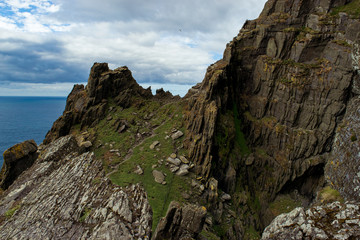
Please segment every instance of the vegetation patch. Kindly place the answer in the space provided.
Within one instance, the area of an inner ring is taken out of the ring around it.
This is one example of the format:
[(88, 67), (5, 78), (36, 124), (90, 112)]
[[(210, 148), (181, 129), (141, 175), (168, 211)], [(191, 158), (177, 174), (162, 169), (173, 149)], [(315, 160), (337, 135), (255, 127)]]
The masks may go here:
[(333, 40), (332, 42), (338, 45), (346, 47), (351, 48), (351, 44), (350, 44), (345, 40)]
[(328, 186), (324, 188), (319, 192), (319, 199), (321, 202), (322, 203), (330, 203), (335, 201), (344, 202), (344, 200), (338, 191), (334, 189), (329, 186)]
[(4, 215), (5, 215), (6, 218), (11, 218), (18, 209), (20, 209), (21, 205), (17, 205), (15, 206), (7, 211), (6, 211)]
[(270, 211), (272, 212), (274, 216), (277, 216), (283, 213), (287, 213), (293, 210), (294, 208), (302, 206), (301, 205), (301, 201), (299, 200), (295, 200), (288, 194), (284, 194), (286, 195), (281, 195), (277, 196), (275, 200), (269, 206)]
[(245, 229), (244, 238), (244, 239), (251, 240), (259, 240), (261, 237), (259, 233), (255, 230), (254, 226), (249, 226), (249, 227)]
[(79, 222), (84, 222), (86, 219), (90, 214), (92, 210), (90, 209), (92, 208), (85, 207), (85, 208), (82, 212), (79, 219)]
[(332, 9), (331, 16), (337, 15), (341, 12), (347, 13), (350, 17), (355, 18), (359, 18), (360, 16), (360, 0), (354, 0), (349, 3), (345, 5)]
[[(154, 117), (150, 122), (158, 127), (153, 130), (153, 134), (143, 140), (131, 150), (132, 152), (127, 159), (123, 159), (119, 166), (117, 171), (110, 175), (111, 181), (120, 186), (126, 186), (130, 184), (141, 183), (147, 193), (149, 201), (153, 211), (153, 229), (154, 231), (160, 218), (165, 215), (170, 202), (174, 200), (180, 202), (185, 202), (181, 193), (188, 191), (191, 185), (190, 179), (185, 176), (178, 176), (171, 172), (165, 165), (166, 160), (174, 151), (179, 156), (181, 155), (186, 156), (185, 150), (182, 146), (183, 137), (174, 141), (168, 137), (172, 132), (172, 129), (177, 129), (184, 132), (183, 122), (182, 118), (183, 114), (182, 112), (183, 106), (178, 103), (161, 107), (155, 112)], [(152, 174), (153, 168), (165, 174), (166, 185), (156, 183)], [(140, 175), (133, 172), (139, 165), (143, 170), (143, 174)], [(150, 149), (150, 145), (157, 140), (160, 143), (154, 149)]]

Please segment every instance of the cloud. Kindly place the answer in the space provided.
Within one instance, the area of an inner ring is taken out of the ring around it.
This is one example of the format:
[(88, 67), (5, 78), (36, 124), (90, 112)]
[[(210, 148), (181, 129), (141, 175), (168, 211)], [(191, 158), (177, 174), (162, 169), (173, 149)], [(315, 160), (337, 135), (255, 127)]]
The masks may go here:
[(266, 0), (225, 0), (221, 1), (213, 0), (185, 0), (181, 1), (169, 0), (156, 0), (152, 1), (134, 0), (79, 0), (75, 1), (65, 0), (4, 0), (0, 7), (0, 82), (37, 83), (45, 84), (86, 82), (90, 68), (94, 62), (108, 62), (112, 69), (126, 64), (133, 73), (134, 78), (140, 83), (181, 85), (188, 86), (201, 81), (208, 65), (219, 59), (226, 45), (237, 33), (246, 19), (257, 17)]

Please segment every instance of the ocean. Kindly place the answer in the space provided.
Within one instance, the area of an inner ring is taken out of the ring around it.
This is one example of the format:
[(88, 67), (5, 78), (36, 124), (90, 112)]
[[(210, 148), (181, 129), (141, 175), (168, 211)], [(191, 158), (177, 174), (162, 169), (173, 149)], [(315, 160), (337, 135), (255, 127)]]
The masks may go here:
[(66, 97), (10, 97), (0, 96), (0, 164), (1, 167), (3, 163), (3, 152), (10, 147), (25, 140), (34, 139), (37, 144), (41, 143), (45, 137), (46, 133), (50, 130), (53, 123), (57, 118), (61, 116), (65, 108), (66, 101)]

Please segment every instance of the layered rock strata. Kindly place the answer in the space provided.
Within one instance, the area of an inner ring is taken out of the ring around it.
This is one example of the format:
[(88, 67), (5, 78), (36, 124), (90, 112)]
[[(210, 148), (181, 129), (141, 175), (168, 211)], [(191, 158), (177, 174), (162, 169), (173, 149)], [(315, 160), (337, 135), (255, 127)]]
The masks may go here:
[(149, 239), (151, 234), (152, 218), (152, 212), (145, 191), (138, 185), (131, 185), (126, 188), (121, 188), (113, 185), (105, 176), (101, 161), (95, 159), (94, 154), (90, 152), (81, 153), (73, 136), (65, 136), (51, 143), (41, 152), (40, 156), (29, 170), (24, 172), (4, 193), (0, 201), (0, 215), (5, 217), (1, 218), (0, 231), (0, 239), (134, 239)]
[(180, 203), (172, 201), (170, 204), (167, 212), (165, 217), (161, 219), (158, 225), (154, 234), (154, 240), (171, 239), (197, 239), (198, 235), (202, 231), (206, 216), (207, 212), (205, 207), (198, 206), (190, 204), (182, 207)]

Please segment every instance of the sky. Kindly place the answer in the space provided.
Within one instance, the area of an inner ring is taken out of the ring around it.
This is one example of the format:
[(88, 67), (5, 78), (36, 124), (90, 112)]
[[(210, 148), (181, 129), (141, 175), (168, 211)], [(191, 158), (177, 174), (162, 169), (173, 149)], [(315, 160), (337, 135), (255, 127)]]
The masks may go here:
[(175, 94), (184, 95), (190, 87), (202, 81), (208, 66), (221, 58), (227, 43), (235, 37), (246, 20), (257, 18), (265, 4), (265, 0), (156, 0), (149, 1), (139, 0), (0, 0), (0, 96), (67, 96), (74, 84), (86, 84), (90, 69), (94, 62), (108, 62), (111, 70), (124, 65), (128, 67), (139, 84), (145, 87), (152, 86), (153, 91), (161, 87)]

